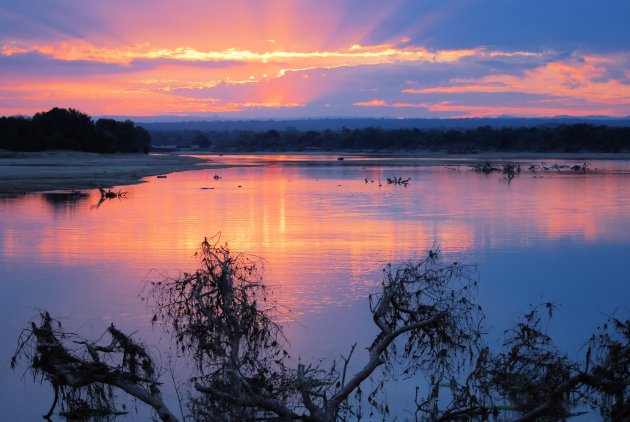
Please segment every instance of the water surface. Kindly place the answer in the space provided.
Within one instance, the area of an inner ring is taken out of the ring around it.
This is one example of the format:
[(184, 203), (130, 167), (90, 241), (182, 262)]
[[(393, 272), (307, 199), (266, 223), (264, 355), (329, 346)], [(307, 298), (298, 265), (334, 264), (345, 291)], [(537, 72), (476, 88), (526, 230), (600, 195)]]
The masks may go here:
[[(590, 165), (601, 170), (584, 175), (565, 172), (526, 173), (509, 183), (497, 174), (486, 175), (470, 172), (464, 161), (447, 168), (438, 161), (398, 158), (351, 157), (341, 161), (329, 156), (214, 156), (217, 164), (239, 164), (235, 167), (174, 173), (165, 178), (148, 178), (148, 183), (126, 187), (127, 197), (99, 203), (99, 193), (93, 190), (89, 198), (69, 201), (55, 194), (34, 194), (16, 198), (0, 198), (0, 331), (3, 337), (0, 353), (5, 364), (0, 371), (0, 390), (5, 416), (14, 419), (32, 419), (46, 412), (53, 395), (7, 367), (21, 328), (41, 309), (47, 309), (71, 329), (96, 338), (110, 321), (152, 343), (159, 340), (160, 333), (149, 328), (149, 311), (138, 297), (147, 281), (195, 268), (194, 252), (204, 237), (219, 234), (232, 248), (264, 258), (266, 279), (283, 308), (293, 355), (304, 360), (339, 357), (355, 341), (367, 346), (372, 332), (365, 297), (377, 290), (383, 265), (422, 256), (428, 248), (438, 246), (447, 258), (477, 264), (481, 280), (478, 295), (487, 315), (491, 338), (498, 340), (502, 331), (532, 304), (550, 300), (561, 306), (551, 329), (563, 348), (576, 352), (604, 316), (629, 303), (630, 291), (627, 262), (630, 251), (630, 164), (626, 161), (598, 161)], [(386, 184), (387, 177), (412, 178), (408, 187)], [(553, 159), (552, 163), (576, 164)]]

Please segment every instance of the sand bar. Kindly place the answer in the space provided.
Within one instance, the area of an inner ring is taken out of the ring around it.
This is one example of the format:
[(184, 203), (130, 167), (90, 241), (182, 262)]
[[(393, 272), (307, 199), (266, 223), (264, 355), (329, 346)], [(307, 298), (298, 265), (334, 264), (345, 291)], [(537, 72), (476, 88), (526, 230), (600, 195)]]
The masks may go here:
[[(608, 154), (602, 153), (489, 153), (462, 155), (426, 152), (422, 153), (404, 154), (393, 152), (388, 153), (346, 152), (309, 154), (301, 153), (263, 153), (229, 154), (224, 157), (216, 154), (200, 155), (196, 157), (173, 154), (101, 154), (66, 151), (31, 152), (10, 152), (0, 150), (0, 195), (10, 195), (37, 191), (94, 189), (99, 186), (110, 187), (140, 183), (143, 177), (195, 169), (258, 165), (263, 165), (275, 162), (293, 163), (297, 157), (301, 165), (319, 165), (332, 163), (345, 166), (368, 166), (385, 164), (389, 166), (416, 164), (426, 166), (469, 165), (483, 161), (490, 161), (496, 163), (511, 161), (539, 163), (543, 161), (551, 163), (555, 160), (573, 161), (579, 164), (590, 160), (625, 161), (630, 160), (630, 153)], [(337, 161), (338, 157), (345, 157), (349, 160)], [(278, 159), (269, 161), (269, 156), (274, 156)], [(251, 156), (259, 159), (251, 160)]]
[(102, 154), (65, 151), (33, 152), (29, 153), (0, 151), (0, 195), (42, 191), (73, 189), (93, 189), (99, 186), (108, 187), (141, 183), (143, 177), (207, 167), (211, 165), (207, 160), (192, 157), (177, 155), (113, 154)]

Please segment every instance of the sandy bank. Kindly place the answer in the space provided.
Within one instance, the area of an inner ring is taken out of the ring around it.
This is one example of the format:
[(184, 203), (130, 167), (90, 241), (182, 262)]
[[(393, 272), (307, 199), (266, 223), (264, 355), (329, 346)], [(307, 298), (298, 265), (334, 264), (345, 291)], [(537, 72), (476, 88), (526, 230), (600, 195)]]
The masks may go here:
[[(422, 153), (394, 153), (344, 152), (311, 154), (307, 153), (270, 153), (216, 154), (200, 155), (196, 157), (178, 155), (100, 154), (60, 151), (29, 153), (0, 151), (0, 195), (64, 189), (93, 189), (98, 186), (109, 187), (139, 183), (143, 177), (195, 169), (274, 164), (281, 163), (291, 165), (297, 163), (304, 166), (332, 165), (353, 166), (372, 166), (376, 165), (399, 166), (419, 165), (424, 166), (470, 165), (485, 161), (496, 163), (511, 161), (522, 163), (538, 163), (545, 161), (549, 164), (559, 160), (580, 164), (591, 160), (618, 161), (630, 161), (630, 154), (578, 153), (486, 153), (463, 155), (426, 152)], [(344, 156), (342, 161), (337, 159)]]
[(142, 177), (206, 167), (210, 165), (205, 159), (175, 155), (113, 154), (101, 154), (61, 151), (26, 153), (0, 151), (0, 194), (7, 194), (64, 189), (92, 189), (98, 186), (108, 187), (140, 183)]

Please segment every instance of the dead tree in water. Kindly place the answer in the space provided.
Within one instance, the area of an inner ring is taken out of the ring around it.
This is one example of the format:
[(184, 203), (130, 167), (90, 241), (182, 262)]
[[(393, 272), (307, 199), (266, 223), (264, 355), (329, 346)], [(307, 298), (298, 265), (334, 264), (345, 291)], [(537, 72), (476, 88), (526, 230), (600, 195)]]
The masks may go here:
[(101, 200), (108, 199), (119, 198), (123, 198), (125, 197), (127, 192), (119, 190), (118, 192), (114, 192), (110, 189), (106, 190), (99, 186), (98, 187), (99, 191), (101, 195)]
[(487, 161), (483, 163), (479, 163), (471, 167), (471, 170), (478, 173), (489, 174), (493, 172), (499, 172), (502, 170), (498, 167), (493, 166), (490, 162)]
[[(379, 398), (389, 376), (415, 377), (424, 393), (417, 396), (417, 414), (431, 420), (485, 420), (500, 413), (521, 421), (533, 421), (539, 418), (567, 418), (574, 407), (589, 405), (599, 409), (604, 419), (621, 421), (630, 418), (630, 321), (613, 318), (590, 341), (584, 362), (574, 362), (557, 350), (544, 330), (540, 307), (534, 309), (506, 335), (505, 350), (495, 353), (482, 344), (481, 308), (474, 302), (477, 279), (475, 267), (441, 261), (438, 251), (430, 251), (424, 259), (386, 268), (379, 293), (369, 296), (370, 309), (377, 333), (362, 357), (354, 344), (347, 355), (331, 367), (291, 363), (281, 325), (276, 324), (276, 307), (266, 297), (259, 259), (231, 251), (215, 239), (205, 239), (199, 252), (201, 267), (194, 272), (152, 283), (146, 298), (154, 308), (153, 323), (161, 325), (170, 334), (195, 373), (188, 381), (190, 389), (190, 411), (195, 420), (238, 420), (264, 418), (295, 419), (327, 422), (360, 418), (364, 383), (380, 369), (384, 378), (368, 393), (367, 400), (384, 419), (390, 418), (387, 402)], [(115, 391), (122, 391), (150, 405), (164, 422), (176, 419), (162, 402), (158, 372), (146, 348), (112, 326), (108, 330), (110, 345), (99, 345), (63, 331), (46, 312), (41, 314), (41, 322), (24, 330), (12, 361), (14, 368), (20, 357), (27, 361), (30, 370), (52, 384), (56, 397), (49, 415), (56, 409), (58, 399), (63, 410), (98, 408), (113, 412)], [(439, 397), (442, 389), (449, 389), (445, 397)], [(554, 306), (546, 305), (550, 317)], [(363, 359), (351, 366), (351, 359)]]
[(370, 297), (373, 319), (379, 333), (368, 348), (367, 362), (353, 375), (348, 372), (349, 355), (342, 370), (300, 365), (296, 368), (290, 367), (281, 328), (271, 319), (275, 308), (266, 301), (256, 262), (245, 255), (232, 253), (226, 248), (205, 240), (201, 248), (202, 269), (174, 280), (155, 283), (150, 295), (156, 303), (154, 320), (166, 323), (182, 350), (189, 353), (200, 371), (192, 383), (199, 394), (193, 401), (194, 414), (201, 418), (229, 417), (235, 420), (251, 417), (261, 411), (283, 418), (300, 418), (317, 421), (332, 421), (354, 415), (348, 399), (360, 390), (360, 385), (381, 366), (392, 372), (395, 360), (408, 363), (406, 370), (409, 374), (422, 369), (441, 374), (433, 378), (437, 382), (460, 367), (462, 351), (472, 352), (480, 337), (477, 324), (478, 308), (471, 300), (475, 284), (473, 267), (456, 264), (444, 265), (435, 250), (421, 261), (386, 270), (381, 293)]
[(575, 165), (571, 167), (571, 170), (578, 173), (586, 173), (590, 171), (590, 163), (585, 162), (581, 165)]
[[(458, 264), (443, 264), (435, 251), (419, 262), (386, 268), (381, 293), (369, 297), (374, 320), (379, 333), (368, 347), (365, 362), (355, 374), (350, 373), (348, 364), (353, 353), (344, 358), (343, 369), (334, 364), (328, 369), (315, 365), (291, 365), (281, 327), (275, 321), (275, 307), (267, 301), (260, 271), (260, 261), (246, 255), (233, 253), (225, 246), (205, 239), (200, 249), (201, 269), (177, 278), (153, 282), (147, 298), (155, 308), (153, 321), (164, 325), (184, 354), (189, 357), (197, 372), (190, 380), (191, 394), (190, 409), (195, 418), (206, 420), (240, 420), (264, 414), (287, 419), (296, 418), (315, 421), (331, 421), (353, 417), (355, 409), (351, 403), (363, 383), (380, 367), (387, 373), (394, 371), (394, 362), (407, 362), (406, 371), (430, 370), (438, 374), (433, 379), (437, 382), (460, 367), (462, 351), (472, 351), (480, 336), (476, 320), (478, 309), (471, 301), (475, 283), (474, 268)], [(80, 389), (93, 385), (118, 387), (159, 410), (162, 420), (171, 420), (172, 414), (152, 401), (159, 392), (156, 373), (145, 349), (125, 337), (105, 347), (79, 340), (86, 352), (80, 357), (65, 345), (67, 332), (51, 330), (52, 319), (45, 314), (41, 327), (34, 326), (26, 331), (14, 359), (26, 355), (32, 363), (29, 369), (44, 376), (57, 389), (63, 386), (62, 405), (69, 408), (71, 399), (82, 391), (92, 402), (99, 397)], [(114, 367), (106, 366), (98, 353), (115, 353), (138, 357)], [(374, 391), (369, 400), (376, 404)], [(120, 333), (111, 326), (110, 333)], [(121, 347), (132, 343), (133, 349)]]
[(519, 164), (507, 163), (502, 166), (501, 172), (505, 177), (508, 182), (511, 182), (514, 178), (519, 176), (521, 172), (521, 167)]
[(96, 208), (98, 208), (106, 201), (104, 200), (117, 198), (121, 199), (126, 197), (127, 192), (119, 190), (118, 192), (114, 192), (110, 189), (106, 190), (104, 189), (100, 186), (98, 186), (99, 191), (101, 195), (101, 196), (97, 205), (96, 204)]
[(410, 183), (411, 179), (412, 178), (402, 179), (402, 177), (395, 177), (393, 178), (387, 178), (387, 183), (389, 184), (398, 185), (402, 185), (406, 187)]
[(158, 376), (153, 360), (144, 346), (136, 342), (111, 325), (106, 331), (111, 340), (108, 345), (102, 345), (88, 341), (64, 331), (59, 321), (55, 321), (47, 312), (41, 312), (39, 324), (33, 323), (21, 333), (16, 352), (12, 358), (11, 365), (14, 369), (20, 358), (30, 361), (29, 368), (35, 376), (40, 376), (51, 384), (55, 394), (53, 403), (45, 418), (49, 418), (59, 403), (63, 414), (71, 418), (86, 418), (99, 415), (105, 416), (117, 413), (114, 387), (151, 406), (164, 422), (177, 421), (176, 417), (169, 411), (162, 398)]
[(442, 421), (465, 420), (487, 420), (489, 416), (503, 413), (513, 417), (506, 419), (519, 422), (543, 420), (561, 420), (577, 415), (571, 410), (588, 408), (599, 412), (603, 420), (620, 422), (630, 420), (630, 318), (625, 321), (612, 316), (587, 343), (584, 361), (574, 361), (555, 347), (552, 339), (545, 330), (555, 306), (549, 303), (535, 307), (524, 315), (514, 328), (507, 330), (504, 344), (505, 350), (494, 355), (487, 346), (480, 351), (475, 365), (463, 382), (454, 380), (449, 387), (452, 398), (451, 403), (439, 412), (435, 413), (429, 402), (419, 403), (419, 410), (432, 415), (432, 420)]
[(199, 393), (191, 402), (194, 415), (200, 419), (221, 419), (240, 420), (251, 417), (259, 410), (267, 411), (281, 417), (293, 417), (297, 415), (283, 399), (290, 390), (292, 380), (291, 373), (285, 363), (289, 353), (284, 349), (286, 343), (280, 326), (273, 320), (275, 308), (267, 299), (261, 273), (262, 261), (244, 254), (232, 253), (225, 245), (219, 245), (213, 240), (205, 239), (200, 248), (201, 268), (194, 272), (185, 274), (179, 278), (152, 283), (149, 299), (154, 303), (155, 313), (152, 321), (161, 321), (176, 341), (182, 353), (188, 353), (199, 373), (191, 380), (192, 386)]

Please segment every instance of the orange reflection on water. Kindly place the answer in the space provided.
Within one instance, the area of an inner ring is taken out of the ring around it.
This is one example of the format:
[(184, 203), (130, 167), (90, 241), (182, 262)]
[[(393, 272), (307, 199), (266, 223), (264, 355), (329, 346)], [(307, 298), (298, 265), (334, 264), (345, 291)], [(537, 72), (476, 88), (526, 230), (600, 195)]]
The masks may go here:
[[(387, 263), (420, 256), (435, 244), (449, 255), (466, 258), (482, 249), (524, 249), (566, 239), (578, 243), (629, 240), (630, 204), (627, 193), (627, 175), (612, 174), (523, 176), (508, 184), (495, 175), (487, 177), (466, 171), (454, 172), (437, 167), (367, 167), (342, 165), (330, 160), (306, 165), (281, 165), (272, 157), (260, 166), (195, 171), (168, 175), (167, 179), (150, 178), (150, 183), (127, 187), (127, 198), (108, 200), (98, 206), (97, 191), (86, 201), (57, 203), (38, 195), (0, 203), (3, 213), (12, 216), (0, 225), (4, 260), (33, 260), (66, 266), (99, 265), (150, 271), (192, 270), (195, 266), (194, 252), (204, 236), (212, 236), (219, 232), (234, 250), (243, 251), (265, 258), (268, 282), (273, 286), (280, 301), (293, 308), (317, 308), (329, 303), (346, 303), (373, 290), (381, 267)], [(409, 187), (387, 185), (386, 178), (395, 176), (413, 177)], [(128, 283), (123, 274), (111, 283)]]

